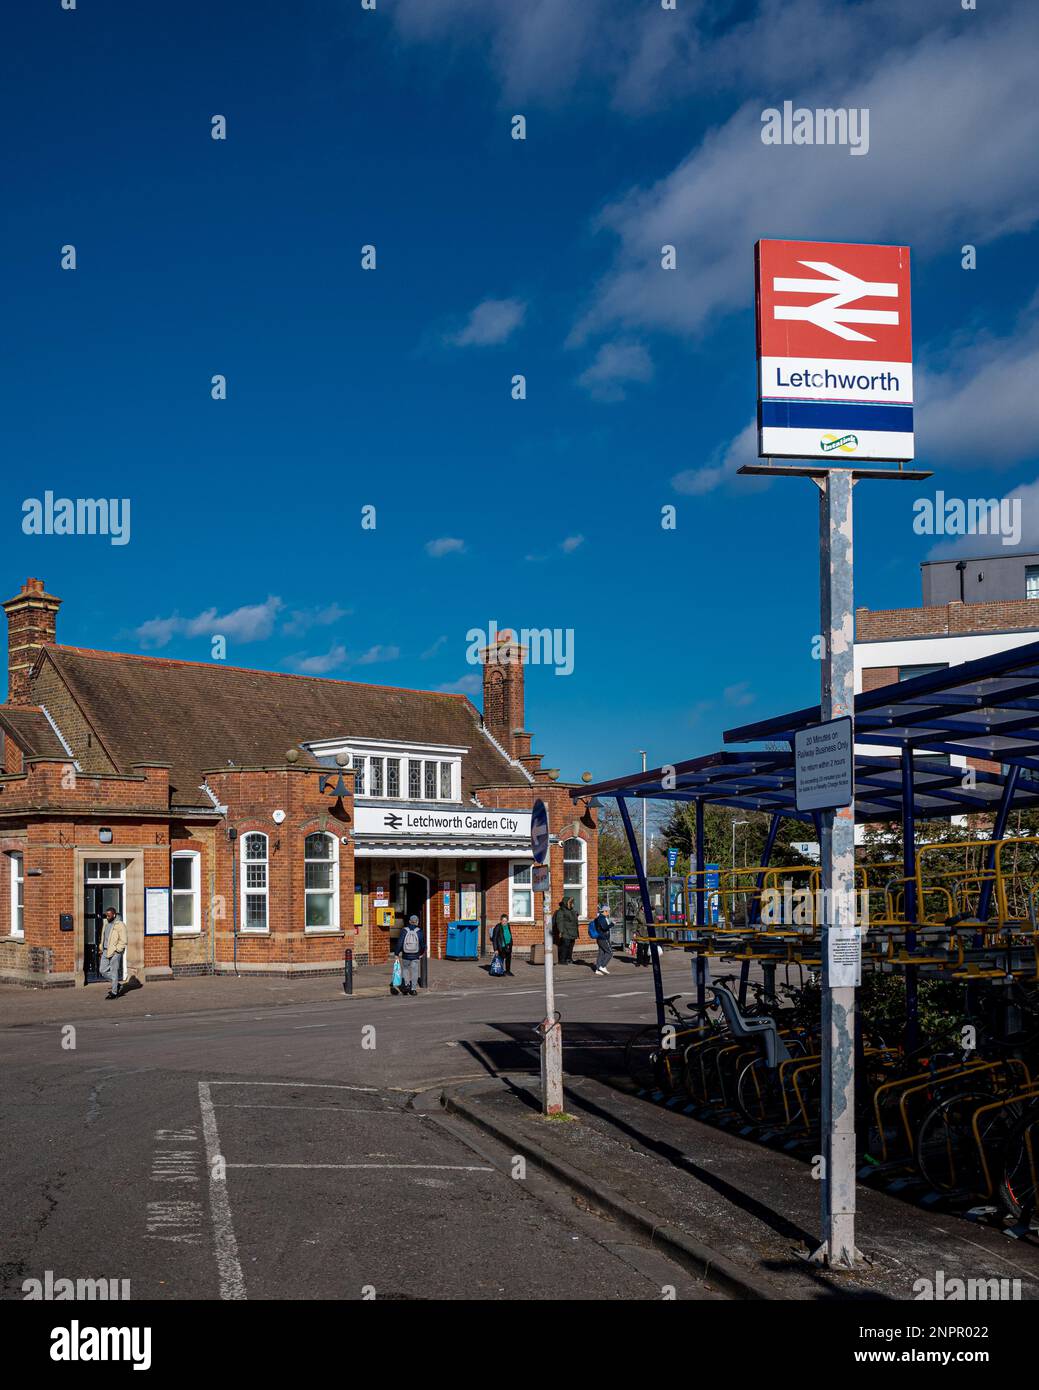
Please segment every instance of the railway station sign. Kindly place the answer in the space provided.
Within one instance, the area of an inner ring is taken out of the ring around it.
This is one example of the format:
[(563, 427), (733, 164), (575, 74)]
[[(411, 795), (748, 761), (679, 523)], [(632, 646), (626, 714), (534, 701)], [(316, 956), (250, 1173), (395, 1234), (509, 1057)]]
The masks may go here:
[(851, 804), (854, 794), (853, 771), (853, 731), (851, 718), (847, 716), (799, 730), (795, 733), (795, 802), (797, 811), (833, 810)]
[(838, 465), (866, 461), (905, 461), (914, 458), (912, 361), (909, 248), (903, 246), (762, 240), (756, 246), (759, 455), (819, 459)]

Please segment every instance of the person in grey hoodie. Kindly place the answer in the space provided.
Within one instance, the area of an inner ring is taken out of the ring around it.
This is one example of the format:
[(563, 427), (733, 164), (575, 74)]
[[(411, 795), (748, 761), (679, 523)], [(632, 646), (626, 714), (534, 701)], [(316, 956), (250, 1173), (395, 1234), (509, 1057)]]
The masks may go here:
[(396, 956), (401, 960), (402, 976), (401, 995), (417, 996), (417, 986), (419, 982), (420, 963), (425, 950), (424, 933), (417, 916), (412, 914), (399, 934)]

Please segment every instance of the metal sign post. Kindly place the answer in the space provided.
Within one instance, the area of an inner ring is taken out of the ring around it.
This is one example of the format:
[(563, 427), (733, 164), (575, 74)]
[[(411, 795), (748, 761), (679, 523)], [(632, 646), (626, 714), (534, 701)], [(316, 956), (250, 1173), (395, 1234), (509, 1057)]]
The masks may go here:
[[(859, 1255), (855, 1245), (855, 985), (843, 982), (856, 977), (846, 949), (856, 927), (854, 912), (854, 801), (848, 806), (820, 811), (820, 852), (824, 912), (822, 946), (821, 1242), (812, 1259), (838, 1269), (852, 1269)], [(932, 475), (926, 470), (827, 467), (816, 465), (744, 465), (739, 472), (758, 475), (810, 477), (820, 489), (819, 528), (820, 559), (821, 715), (823, 722), (854, 715), (854, 636), (852, 488), (862, 478), (917, 482)]]
[[(849, 805), (821, 811), (821, 855), (823, 902), (822, 963), (823, 968), (821, 1133), (823, 1154), (821, 1206), (822, 1240), (812, 1259), (843, 1270), (853, 1268), (858, 1254), (855, 1244), (856, 1150), (855, 1117), (855, 1027), (856, 987), (835, 982), (834, 942), (847, 928), (854, 929), (854, 795)], [(821, 668), (821, 715), (823, 722), (854, 715), (854, 642), (852, 497), (853, 479), (848, 471), (832, 470), (816, 482), (820, 490), (820, 597), (821, 635), (825, 643)]]
[(548, 1116), (563, 1113), (562, 1046), (562, 1030), (554, 999), (554, 966), (551, 924), (552, 913), (549, 822), (546, 804), (539, 798), (534, 804), (531, 821), (531, 851), (536, 864), (545, 866), (548, 878), (544, 899), (544, 956), (546, 1009), (544, 1020), (539, 1029), (541, 1040), (541, 1082), (543, 1113)]

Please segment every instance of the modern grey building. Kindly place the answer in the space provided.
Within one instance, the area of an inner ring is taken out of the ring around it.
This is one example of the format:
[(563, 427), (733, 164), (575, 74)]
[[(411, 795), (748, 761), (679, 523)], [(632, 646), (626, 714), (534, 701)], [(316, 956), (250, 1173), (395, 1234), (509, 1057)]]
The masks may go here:
[(981, 557), (967, 560), (923, 562), (921, 566), (923, 603), (925, 607), (946, 604), (958, 601), (970, 604), (996, 601), (1039, 598), (1039, 554), (1016, 553)]

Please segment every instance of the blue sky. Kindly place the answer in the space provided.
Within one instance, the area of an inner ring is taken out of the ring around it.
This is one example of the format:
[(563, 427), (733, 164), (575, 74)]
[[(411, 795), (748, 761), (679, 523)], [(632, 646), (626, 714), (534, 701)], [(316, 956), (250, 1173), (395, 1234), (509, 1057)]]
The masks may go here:
[[(759, 3), (633, 0), (379, 0), (373, 13), (356, 0), (229, 0), (143, 7), (135, 0), (78, 0), (76, 11), (20, 0), (6, 12), (1, 104), (11, 153), (6, 176), (3, 531), (7, 591), (34, 574), (63, 598), (60, 641), (208, 661), (214, 632), (227, 636), (229, 663), (479, 694), (465, 634), (488, 624), (573, 629), (574, 673), (527, 672), (527, 723), (547, 764), (608, 777), (633, 768), (638, 746), (656, 763), (714, 750), (724, 728), (812, 701), (818, 691), (816, 503), (810, 482), (757, 483), (734, 475), (754, 454), (753, 241), (762, 236), (897, 242), (912, 246), (918, 461), (950, 496), (1021, 496), (1027, 548), (1039, 545), (1039, 302), (1036, 297), (1039, 118), (1032, 68), (1039, 14), (1032, 0), (981, 0), (973, 13), (954, 0), (763, 0)], [(856, 489), (856, 601), (874, 608), (919, 602), (919, 561), (951, 548), (913, 533), (914, 485), (865, 484)], [(760, 111), (786, 101), (870, 108), (871, 151), (762, 145)], [(131, 542), (22, 534), (23, 501), (50, 490), (58, 496), (130, 498)], [(677, 246), (678, 270), (659, 270), (662, 243)], [(212, 115), (227, 117), (227, 140), (210, 139)], [(526, 375), (527, 400), (510, 399), (513, 374)], [(359, 268), (365, 243), (377, 246), (377, 270)], [(960, 268), (964, 243), (977, 246), (977, 270)], [(229, 398), (211, 400), (210, 381), (225, 374)], [(76, 246), (76, 271), (58, 268), (65, 244)], [(526, 141), (510, 137), (514, 114), (527, 117)], [(665, 505), (677, 506), (676, 530), (659, 525)], [(361, 529), (363, 506), (376, 507), (376, 529)]]

